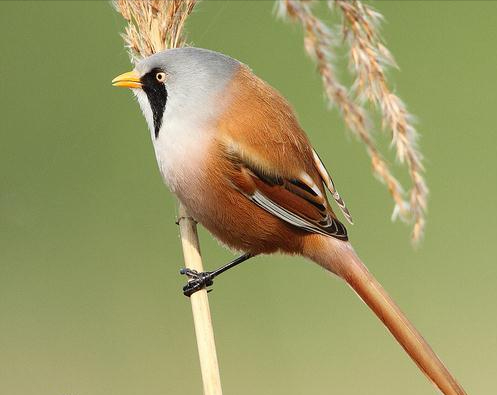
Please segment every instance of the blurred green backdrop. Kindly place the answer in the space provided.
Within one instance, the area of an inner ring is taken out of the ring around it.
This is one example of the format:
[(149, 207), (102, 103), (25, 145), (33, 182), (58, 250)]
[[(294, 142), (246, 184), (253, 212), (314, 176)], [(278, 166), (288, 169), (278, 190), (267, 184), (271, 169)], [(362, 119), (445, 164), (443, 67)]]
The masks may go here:
[[(131, 68), (121, 40), (122, 20), (105, 1), (0, 1), (0, 110), (1, 114), (0, 183), (0, 393), (12, 395), (125, 395), (200, 394), (201, 386), (189, 301), (179, 292), (184, 280), (178, 273), (182, 258), (175, 222), (176, 202), (160, 180), (145, 123), (130, 93), (110, 87), (112, 77)], [(373, 179), (364, 148), (348, 135), (335, 112), (327, 112), (319, 80), (303, 51), (301, 29), (274, 19), (273, 1), (204, 1), (188, 23), (194, 45), (224, 52), (250, 65), (257, 74), (279, 89), (293, 103), (302, 123), (330, 169), (357, 222), (349, 231), (356, 249), (471, 394), (496, 393), (497, 327), (496, 159), (495, 106), (497, 102), (496, 2), (386, 1), (374, 3), (386, 18), (383, 33), (402, 70), (391, 75), (398, 92), (418, 118), (431, 193), (427, 237), (416, 252), (409, 246), (409, 227), (390, 221), (392, 202), (384, 187)], [(432, 394), (436, 392), (377, 320), (342, 283), (301, 259), (277, 256), (256, 258), (217, 281), (210, 297), (225, 394)], [(201, 231), (203, 253), (209, 269), (227, 261), (232, 255)]]

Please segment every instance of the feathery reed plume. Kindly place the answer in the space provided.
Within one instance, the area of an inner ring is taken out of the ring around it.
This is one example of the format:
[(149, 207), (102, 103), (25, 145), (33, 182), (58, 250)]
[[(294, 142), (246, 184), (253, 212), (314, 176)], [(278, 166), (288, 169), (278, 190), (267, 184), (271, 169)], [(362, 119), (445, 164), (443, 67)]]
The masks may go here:
[[(382, 127), (392, 131), (392, 143), (396, 149), (397, 157), (401, 163), (406, 163), (411, 179), (412, 187), (410, 193), (410, 210), (414, 220), (413, 239), (418, 240), (422, 234), (425, 224), (424, 214), (426, 209), (428, 190), (423, 175), (422, 156), (417, 147), (417, 133), (412, 122), (412, 118), (401, 99), (390, 90), (386, 77), (386, 71), (388, 67), (397, 67), (392, 55), (383, 44), (378, 30), (383, 16), (367, 5), (357, 0), (335, 0), (344, 17), (344, 36), (349, 45), (349, 51), (351, 63), (356, 75), (356, 79), (353, 88), (362, 102), (369, 101), (380, 111), (382, 118)], [(333, 2), (329, 1), (328, 5), (333, 6)]]
[(130, 57), (133, 63), (137, 63), (141, 59), (168, 48), (175, 48), (184, 46), (185, 42), (185, 38), (183, 32), (184, 25), (187, 18), (191, 13), (197, 2), (196, 0), (141, 0), (137, 1), (129, 0), (114, 0), (113, 3), (116, 9), (125, 19), (128, 23), (122, 36), (129, 51)]
[[(398, 152), (399, 159), (406, 158), (413, 183), (413, 189), (411, 193), (411, 204), (406, 198), (400, 183), (393, 175), (388, 165), (379, 151), (371, 133), (372, 126), (367, 113), (362, 104), (361, 100), (354, 100), (348, 90), (338, 79), (333, 60), (333, 50), (336, 46), (333, 36), (329, 28), (312, 11), (313, 1), (285, 0), (279, 0), (279, 15), (302, 25), (304, 32), (304, 44), (306, 52), (316, 62), (318, 71), (322, 78), (324, 90), (331, 105), (337, 105), (347, 127), (364, 143), (371, 160), (373, 172), (379, 180), (385, 183), (395, 203), (393, 218), (397, 216), (404, 220), (414, 218), (415, 222), (413, 233), (413, 240), (417, 241), (421, 236), (424, 225), (424, 211), (426, 207), (426, 198), (427, 190), (422, 176), (421, 158), (415, 146), (414, 129), (409, 121), (409, 114), (405, 111), (405, 107), (399, 99), (389, 91), (383, 72), (382, 79), (386, 88), (381, 103), (390, 107), (381, 114), (389, 114), (383, 121), (395, 129), (393, 139)], [(381, 54), (390, 64), (394, 64), (393, 58), (382, 44), (378, 38), (376, 42), (377, 53)], [(355, 85), (356, 91), (363, 92), (362, 87), (368, 83), (375, 84), (374, 80), (358, 78), (363, 75), (356, 70), (358, 77)], [(366, 12), (370, 13), (369, 19), (378, 20), (379, 14), (361, 5), (359, 13)], [(361, 32), (377, 31), (370, 28), (371, 23), (364, 27)], [(337, 1), (338, 4), (345, 3), (346, 10), (349, 1)], [(332, 10), (333, 1), (327, 2)], [(404, 122), (400, 124), (396, 123), (399, 119)], [(374, 37), (379, 37), (376, 32)], [(363, 57), (363, 52), (358, 54)], [(360, 18), (358, 24), (362, 23)], [(406, 139), (407, 134), (410, 138)]]

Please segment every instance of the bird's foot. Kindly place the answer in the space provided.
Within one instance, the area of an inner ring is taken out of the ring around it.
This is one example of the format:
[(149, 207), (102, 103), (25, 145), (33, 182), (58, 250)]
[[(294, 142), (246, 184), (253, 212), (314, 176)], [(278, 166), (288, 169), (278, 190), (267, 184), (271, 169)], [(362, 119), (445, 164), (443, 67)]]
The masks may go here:
[(188, 276), (189, 279), (187, 283), (183, 288), (183, 292), (185, 296), (190, 297), (194, 293), (206, 287), (213, 285), (213, 276), (211, 272), (198, 272), (195, 270), (187, 268), (183, 268), (180, 270), (180, 274)]

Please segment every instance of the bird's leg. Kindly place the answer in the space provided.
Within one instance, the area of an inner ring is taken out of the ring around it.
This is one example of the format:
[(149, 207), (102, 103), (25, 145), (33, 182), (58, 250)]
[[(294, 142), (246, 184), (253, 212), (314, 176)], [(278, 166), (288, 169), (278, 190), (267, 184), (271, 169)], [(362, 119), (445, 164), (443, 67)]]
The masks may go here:
[(190, 297), (194, 293), (205, 287), (211, 286), (213, 283), (213, 279), (222, 273), (232, 268), (254, 256), (254, 255), (250, 253), (246, 253), (215, 270), (206, 272), (200, 272), (200, 273), (195, 270), (187, 268), (183, 268), (180, 270), (180, 274), (188, 276), (189, 279), (187, 283), (183, 288), (184, 295)]

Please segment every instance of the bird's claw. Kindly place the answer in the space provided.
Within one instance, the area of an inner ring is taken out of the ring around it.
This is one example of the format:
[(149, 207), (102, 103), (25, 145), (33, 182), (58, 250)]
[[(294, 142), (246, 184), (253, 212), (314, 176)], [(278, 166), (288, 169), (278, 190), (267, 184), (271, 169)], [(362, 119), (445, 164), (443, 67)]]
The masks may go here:
[(189, 277), (187, 284), (183, 288), (183, 292), (185, 296), (190, 297), (194, 293), (206, 287), (213, 285), (213, 275), (209, 272), (199, 272), (195, 270), (187, 268), (180, 269), (180, 274), (185, 275)]

